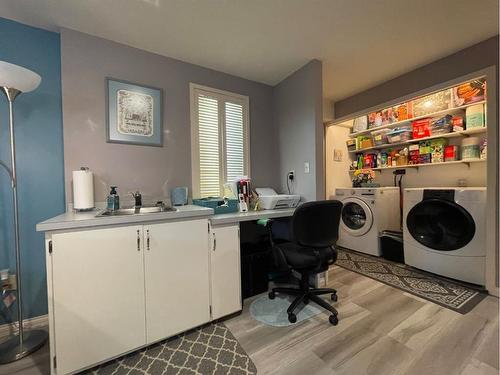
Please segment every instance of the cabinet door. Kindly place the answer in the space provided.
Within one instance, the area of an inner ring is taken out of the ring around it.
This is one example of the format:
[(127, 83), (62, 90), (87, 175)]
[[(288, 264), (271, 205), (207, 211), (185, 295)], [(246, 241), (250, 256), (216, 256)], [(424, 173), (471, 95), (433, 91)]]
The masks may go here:
[(209, 307), (208, 240), (208, 219), (156, 224), (152, 224), (144, 227), (145, 235), (145, 275), (147, 338), (148, 343), (154, 342), (210, 321)]
[(132, 226), (106, 229), (89, 230), (53, 235), (52, 274), (55, 347), (57, 359), (57, 372), (63, 374), (75, 371), (121, 354), (145, 344), (145, 321), (142, 234), (142, 226)]
[(212, 318), (217, 319), (241, 310), (241, 294), (240, 255), (239, 224), (227, 226), (218, 226), (212, 228), (212, 248), (210, 253), (211, 265), (211, 292)]

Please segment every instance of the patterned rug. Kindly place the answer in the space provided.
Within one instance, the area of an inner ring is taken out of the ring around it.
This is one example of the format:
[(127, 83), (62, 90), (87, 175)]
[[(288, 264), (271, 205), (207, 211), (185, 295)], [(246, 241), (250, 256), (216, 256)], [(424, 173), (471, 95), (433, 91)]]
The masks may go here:
[(475, 286), (443, 278), (414, 268), (403, 264), (397, 263), (380, 258), (346, 249), (339, 248), (338, 257), (336, 264), (346, 269), (356, 272), (397, 288), (455, 311), (464, 314), (470, 311), (483, 299), (487, 296), (487, 292)]
[(197, 329), (174, 337), (154, 345), (89, 370), (84, 374), (115, 375), (141, 375), (145, 374), (158, 375), (162, 374), (169, 375), (207, 375), (211, 374), (238, 375), (253, 375), (257, 373), (255, 365), (229, 330), (223, 323), (207, 325)]

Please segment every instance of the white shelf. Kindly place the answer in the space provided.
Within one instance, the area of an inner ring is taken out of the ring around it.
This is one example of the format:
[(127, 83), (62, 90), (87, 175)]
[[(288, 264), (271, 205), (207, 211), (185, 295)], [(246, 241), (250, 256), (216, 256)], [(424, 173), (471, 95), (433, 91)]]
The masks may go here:
[(411, 139), (407, 141), (398, 143), (387, 144), (360, 149), (356, 150), (351, 150), (347, 152), (351, 153), (360, 153), (371, 150), (387, 149), (419, 142), (427, 140), (435, 139), (440, 138), (451, 138), (464, 136), (468, 136), (482, 133), (487, 131), (487, 127), (483, 127), (481, 128), (475, 128), (467, 130), (456, 132), (447, 133), (433, 136), (416, 139)]
[(349, 134), (349, 138), (354, 138), (358, 136), (367, 134), (377, 130), (393, 128), (396, 127), (413, 122), (413, 121), (425, 118), (430, 117), (453, 113), (471, 106), (481, 104), (485, 104), (486, 102), (485, 100), (465, 105), (451, 108), (428, 114), (392, 123), (379, 126), (369, 129)]
[[(442, 166), (447, 165), (460, 164), (464, 164), (470, 166), (469, 164), (486, 162), (486, 159), (473, 159), (471, 160), (465, 160), (453, 161), (437, 163), (432, 163), (416, 164), (397, 166), (393, 166), (377, 168), (363, 168), (370, 170), (379, 171), (397, 169), (408, 169), (412, 168), (417, 169), (421, 167)], [(354, 170), (350, 170), (349, 173), (354, 173)]]

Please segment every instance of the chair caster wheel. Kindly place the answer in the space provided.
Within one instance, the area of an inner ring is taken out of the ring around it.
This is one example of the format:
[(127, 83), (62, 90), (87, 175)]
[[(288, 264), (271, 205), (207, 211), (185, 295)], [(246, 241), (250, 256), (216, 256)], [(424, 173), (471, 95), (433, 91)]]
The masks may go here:
[(336, 293), (332, 293), (331, 296), (331, 300), (335, 302), (337, 302), (338, 298), (338, 297)]
[(297, 318), (295, 314), (293, 313), (289, 313), (288, 315), (288, 319), (290, 323), (295, 323), (297, 320)]
[(274, 299), (276, 295), (275, 296), (275, 292), (271, 291), (268, 293), (268, 298), (272, 300)]
[(338, 323), (338, 319), (337, 315), (330, 315), (329, 318), (329, 322), (334, 326), (336, 326)]

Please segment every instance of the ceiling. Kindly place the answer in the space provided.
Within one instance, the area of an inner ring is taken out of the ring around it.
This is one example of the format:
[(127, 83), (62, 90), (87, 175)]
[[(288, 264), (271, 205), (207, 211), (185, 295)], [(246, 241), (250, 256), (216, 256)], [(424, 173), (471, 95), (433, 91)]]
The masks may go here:
[(61, 27), (69, 28), (263, 83), (275, 85), (313, 58), (323, 61), (324, 96), (332, 101), (344, 98), (466, 47), (498, 34), (498, 0), (250, 0), (0, 0), (0, 16), (51, 30), (57, 30)]

